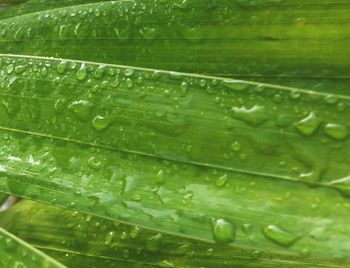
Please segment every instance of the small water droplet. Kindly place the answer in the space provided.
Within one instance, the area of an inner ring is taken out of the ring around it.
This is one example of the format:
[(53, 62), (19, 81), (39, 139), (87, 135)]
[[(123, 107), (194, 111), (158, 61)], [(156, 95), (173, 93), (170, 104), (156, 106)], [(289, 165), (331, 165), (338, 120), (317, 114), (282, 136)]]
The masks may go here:
[(127, 78), (125, 82), (127, 87), (127, 88), (131, 89), (133, 87), (133, 83), (132, 79), (128, 78)]
[(231, 144), (231, 146), (232, 150), (238, 152), (236, 151), (240, 151), (241, 147), (241, 143), (239, 141), (235, 141), (235, 142)]
[(215, 181), (215, 185), (218, 187), (222, 187), (225, 186), (226, 182), (227, 184), (228, 178), (227, 174), (224, 174), (224, 175), (220, 177)]
[(77, 79), (81, 81), (86, 79), (88, 74), (87, 71), (87, 67), (85, 63), (83, 63), (80, 68), (77, 72)]
[(100, 65), (96, 70), (94, 74), (94, 77), (98, 79), (102, 78), (107, 68), (106, 65)]
[(141, 230), (140, 227), (136, 226), (134, 226), (130, 232), (130, 237), (134, 239), (137, 238), (140, 233)]
[(94, 156), (93, 156), (89, 158), (88, 161), (88, 165), (92, 168), (96, 170), (100, 169), (102, 165), (102, 161), (101, 161), (97, 158)]
[(61, 74), (65, 73), (68, 67), (68, 63), (65, 61), (63, 61), (59, 63), (57, 67), (57, 71), (60, 75)]
[(237, 91), (241, 91), (245, 90), (250, 86), (246, 82), (238, 80), (229, 79), (225, 79), (223, 82), (223, 85), (229, 88)]

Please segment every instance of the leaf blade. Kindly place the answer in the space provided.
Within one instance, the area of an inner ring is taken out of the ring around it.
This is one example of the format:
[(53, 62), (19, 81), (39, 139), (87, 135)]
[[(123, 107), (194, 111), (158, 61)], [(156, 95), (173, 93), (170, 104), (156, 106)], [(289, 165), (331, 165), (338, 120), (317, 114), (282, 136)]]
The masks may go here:
[[(52, 56), (100, 62), (124, 64), (128, 65), (232, 77), (249, 80), (268, 79), (273, 83), (280, 83), (296, 87), (307, 87), (329, 93), (330, 88), (335, 93), (348, 95), (349, 79), (349, 56), (348, 21), (347, 16), (350, 7), (348, 3), (343, 1), (320, 1), (308, 0), (299, 5), (289, 0), (279, 3), (259, 1), (255, 3), (227, 1), (207, 5), (199, 1), (193, 1), (187, 6), (178, 5), (177, 1), (165, 1), (161, 3), (153, 1), (128, 1), (95, 3), (52, 10), (2, 21), (1, 28), (9, 30), (1, 37), (0, 52), (5, 53)], [(84, 20), (90, 24), (82, 24), (79, 16), (68, 16), (64, 14), (74, 14), (78, 11), (85, 15)], [(57, 19), (57, 25), (51, 25), (52, 21), (44, 18), (48, 15)], [(132, 10), (130, 17), (125, 15), (126, 10)], [(15, 26), (12, 31), (9, 26), (12, 22)], [(32, 32), (26, 35), (29, 26)]]
[(64, 266), (53, 259), (34, 248), (25, 242), (16, 237), (0, 227), (0, 241), (1, 239), (0, 248), (0, 256), (1, 254), (0, 264), (4, 267), (14, 267), (18, 266), (35, 267), (42, 268), (40, 267), (64, 268)]

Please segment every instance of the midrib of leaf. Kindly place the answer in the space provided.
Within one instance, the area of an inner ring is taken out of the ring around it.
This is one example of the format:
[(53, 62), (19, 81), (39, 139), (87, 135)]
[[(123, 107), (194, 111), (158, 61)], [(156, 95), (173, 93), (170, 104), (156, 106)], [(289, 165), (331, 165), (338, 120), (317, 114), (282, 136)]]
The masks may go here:
[(20, 265), (27, 267), (31, 267), (42, 268), (40, 267), (64, 268), (64, 266), (48, 256), (16, 237), (0, 227), (0, 257), (0, 264), (3, 267), (16, 267)]
[[(191, 1), (188, 8), (179, 8), (178, 1), (167, 1), (155, 5), (155, 1), (134, 1), (97, 3), (48, 10), (3, 21), (2, 28), (6, 30), (8, 23), (15, 23), (13, 29), (23, 29), (23, 33), (30, 26), (33, 31), (33, 37), (19, 36), (11, 29), (2, 37), (2, 45), (0, 51), (8, 53), (30, 54), (106, 62), (182, 71), (252, 79), (258, 76), (270, 78), (272, 83), (280, 83), (297, 87), (310, 87), (311, 89), (348, 95), (349, 81), (349, 63), (347, 49), (349, 47), (346, 12), (350, 8), (347, 2), (317, 2), (308, 0), (297, 6), (294, 2), (270, 3), (259, 2), (254, 4), (230, 1), (220, 2), (218, 10), (225, 6), (233, 10), (231, 14), (239, 14), (237, 18), (232, 15), (225, 19), (232, 21), (232, 25), (217, 25), (219, 21), (224, 21), (212, 9), (208, 8), (200, 1)], [(81, 21), (79, 16), (72, 17), (61, 15), (63, 11), (69, 13), (87, 12), (85, 20), (92, 20), (87, 28), (81, 27), (78, 37), (74, 35), (74, 29)], [(59, 31), (55, 31), (51, 20), (38, 19), (47, 14), (58, 19), (56, 27), (67, 26), (67, 35), (59, 37)], [(139, 33), (143, 28), (148, 26), (160, 31), (155, 37), (146, 37)], [(163, 29), (173, 16), (179, 24), (183, 23), (184, 27)], [(117, 38), (115, 29), (124, 29), (127, 37)], [(124, 9), (130, 10), (128, 19), (116, 14)], [(199, 26), (198, 34), (194, 29), (193, 35), (186, 33), (193, 26)], [(270, 10), (270, 16), (264, 16), (264, 22), (260, 19), (266, 10)], [(89, 9), (101, 12), (99, 16), (88, 13)], [(135, 26), (136, 14), (138, 14), (141, 22)], [(195, 10), (193, 17), (187, 18), (192, 8)], [(98, 31), (96, 36), (90, 36), (94, 29)], [(151, 9), (155, 12), (151, 15), (146, 12)], [(169, 14), (163, 13), (169, 7)], [(340, 20), (343, 24), (333, 24)], [(328, 19), (324, 21), (325, 13)]]

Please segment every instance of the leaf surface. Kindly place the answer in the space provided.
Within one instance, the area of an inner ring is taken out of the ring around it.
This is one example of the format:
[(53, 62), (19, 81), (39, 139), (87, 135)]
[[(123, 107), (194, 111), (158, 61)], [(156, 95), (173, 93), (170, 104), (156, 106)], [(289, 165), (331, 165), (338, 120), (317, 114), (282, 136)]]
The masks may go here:
[[(345, 0), (307, 0), (297, 3), (293, 0), (275, 1), (222, 1), (128, 0), (126, 1), (109, 1), (98, 3), (85, 2), (79, 5), (80, 1), (57, 1), (44, 4), (34, 0), (34, 9), (39, 6), (49, 9), (27, 14), (25, 3), (23, 15), (2, 20), (0, 24), (0, 53), (48, 56), (127, 65), (239, 78), (247, 80), (257, 80), (296, 87), (348, 95), (350, 83), (349, 23), (350, 3)], [(30, 10), (33, 2), (29, 2)]]
[(1, 267), (16, 267), (39, 268), (64, 268), (64, 266), (53, 259), (34, 248), (25, 242), (16, 237), (0, 227), (0, 263)]
[[(64, 60), (2, 55), (0, 69), (3, 100), (1, 115), (1, 167), (0, 190), (9, 193), (76, 210), (109, 219), (137, 225), (156, 231), (207, 242), (212, 242), (256, 250), (267, 250), (275, 254), (298, 256), (305, 251), (310, 251), (315, 258), (341, 258), (348, 261), (349, 235), (348, 214), (349, 200), (335, 189), (346, 191), (349, 150), (349, 138), (339, 136), (347, 127), (348, 109), (339, 109), (339, 102), (347, 107), (348, 97), (338, 95), (335, 102), (329, 100), (324, 94), (285, 87), (212, 77)], [(242, 229), (247, 224), (252, 227), (248, 236)], [(280, 125), (280, 116), (286, 120), (290, 125)], [(327, 159), (327, 166), (323, 165), (320, 159)], [(265, 174), (268, 169), (273, 175)]]
[[(130, 267), (138, 267), (142, 264), (146, 267), (183, 267), (192, 268), (199, 267), (216, 268), (243, 267), (276, 267), (276, 265), (284, 267), (340, 267), (343, 263), (338, 261), (330, 262), (326, 260), (316, 260), (308, 256), (277, 256), (268, 251), (256, 251), (222, 245), (207, 243), (151, 231), (145, 229), (74, 212), (30, 201), (24, 200), (5, 212), (0, 214), (0, 225), (44, 251), (53, 256), (70, 267), (119, 267), (124, 264)], [(26, 217), (29, 213), (32, 217)]]

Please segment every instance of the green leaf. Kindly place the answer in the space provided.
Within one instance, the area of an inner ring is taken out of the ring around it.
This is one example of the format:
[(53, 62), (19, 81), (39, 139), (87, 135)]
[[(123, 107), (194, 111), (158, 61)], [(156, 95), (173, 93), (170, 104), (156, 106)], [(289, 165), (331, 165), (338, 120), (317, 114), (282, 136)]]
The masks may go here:
[(64, 266), (53, 259), (34, 248), (25, 242), (16, 237), (0, 227), (0, 263), (1, 267), (13, 267), (42, 268), (64, 268)]
[(0, 24), (0, 53), (49, 56), (128, 65), (232, 77), (248, 80), (257, 80), (296, 87), (348, 95), (350, 83), (349, 71), (350, 65), (350, 55), (348, 51), (350, 44), (349, 34), (350, 24), (348, 17), (350, 10), (350, 2), (343, 0), (332, 1), (326, 0), (307, 0), (297, 3), (293, 0), (275, 1), (211, 1), (195, 0), (189, 1), (167, 0), (163, 1), (151, 0), (130, 0), (126, 1), (109, 1), (101, 3), (80, 2), (61, 1), (49, 2), (48, 7), (43, 4), (36, 3), (47, 10), (27, 14), (24, 7), (24, 15), (2, 20)]
[[(347, 96), (338, 95), (331, 98), (325, 94), (271, 85), (194, 75), (74, 61), (2, 55), (0, 72), (3, 97), (1, 111), (1, 167), (0, 190), (20, 196), (58, 205), (106, 218), (134, 224), (157, 231), (194, 239), (262, 251), (291, 256), (310, 253), (315, 258), (341, 259), (348, 262), (349, 235), (348, 214), (349, 201), (335, 189), (346, 190), (348, 178), (349, 138), (339, 136), (347, 127), (349, 115)], [(248, 235), (243, 231), (246, 227), (250, 230)]]
[[(237, 80), (111, 65), (43, 58), (0, 55), (1, 93), (3, 97), (0, 113), (1, 117), (0, 129), (7, 130), (113, 150), (121, 150), (168, 160), (264, 176), (292, 180), (299, 180), (316, 185), (335, 184), (349, 175), (350, 141), (350, 130), (348, 122), (350, 115), (350, 96), (325, 94), (299, 89)], [(92, 168), (98, 169), (102, 160), (90, 160)], [(62, 160), (62, 165), (68, 166), (72, 164)], [(164, 175), (159, 174), (160, 181)]]
[[(280, 264), (284, 267), (323, 267), (341, 267), (341, 262), (337, 261), (330, 263), (325, 260), (319, 261), (306, 256), (293, 257), (279, 256), (267, 251), (256, 251), (221, 245), (212, 244), (146, 230), (136, 226), (132, 226), (70, 211), (30, 201), (24, 200), (0, 215), (0, 225), (29, 242), (36, 247), (54, 257), (70, 267), (118, 267), (122, 265), (130, 267), (142, 264), (154, 267), (210, 267), (226, 268), (239, 267), (275, 267)], [(29, 213), (32, 217), (26, 217)]]
[[(93, 3), (100, 2), (105, 2), (109, 0), (59, 0), (61, 1), (53, 0), (9, 0), (0, 0), (0, 6), (2, 2), (3, 3), (8, 3), (5, 5), (11, 6), (12, 8), (8, 10), (0, 12), (0, 20), (15, 17), (48, 10), (65, 7), (83, 4)], [(17, 4), (20, 3), (22, 4), (12, 7), (12, 4)]]
[(8, 196), (6, 193), (1, 193), (0, 191), (0, 208), (1, 206), (4, 201), (5, 201)]

